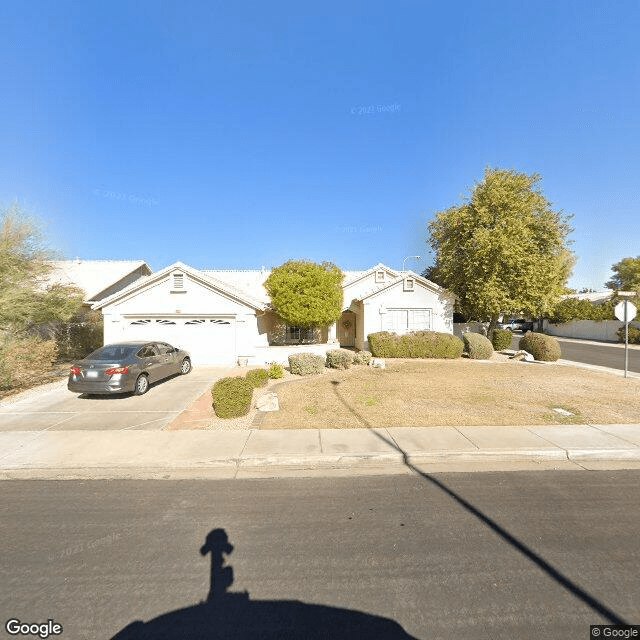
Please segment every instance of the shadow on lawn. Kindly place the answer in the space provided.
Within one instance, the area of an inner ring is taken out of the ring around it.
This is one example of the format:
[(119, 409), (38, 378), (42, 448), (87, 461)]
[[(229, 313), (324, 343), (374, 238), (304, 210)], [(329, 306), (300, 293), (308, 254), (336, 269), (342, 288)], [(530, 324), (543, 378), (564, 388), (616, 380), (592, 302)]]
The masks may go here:
[(225, 557), (232, 553), (234, 548), (229, 542), (225, 529), (213, 529), (208, 535), (200, 551), (201, 555), (211, 554), (210, 590), (206, 602), (164, 614), (146, 623), (139, 621), (133, 622), (114, 636), (111, 640), (201, 640), (226, 639), (233, 640), (252, 639), (276, 640), (287, 639), (351, 639), (412, 640), (413, 636), (408, 635), (399, 624), (389, 619), (347, 609), (282, 600), (251, 600), (247, 592), (237, 593), (227, 591), (234, 581), (233, 568), (225, 565)]
[(408, 454), (392, 440), (385, 437), (376, 431), (372, 425), (356, 411), (340, 394), (338, 388), (340, 381), (332, 380), (333, 389), (337, 398), (354, 417), (365, 427), (371, 430), (375, 435), (402, 455), (405, 466), (418, 475), (444, 492), (459, 505), (493, 531), (507, 543), (521, 553), (560, 585), (593, 610), (599, 614), (610, 623), (614, 624), (625, 625), (629, 624), (608, 607), (588, 593), (550, 564), (534, 551), (457, 493), (435, 477), (415, 467), (410, 461)]

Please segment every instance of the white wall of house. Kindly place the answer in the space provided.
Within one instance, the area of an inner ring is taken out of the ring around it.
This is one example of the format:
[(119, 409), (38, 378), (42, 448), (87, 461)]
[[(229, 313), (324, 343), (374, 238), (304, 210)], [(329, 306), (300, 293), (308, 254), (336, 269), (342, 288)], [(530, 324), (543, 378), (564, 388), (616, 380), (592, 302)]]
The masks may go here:
[(237, 361), (238, 356), (249, 356), (254, 353), (260, 340), (256, 325), (256, 313), (254, 309), (217, 290), (213, 290), (184, 273), (181, 286), (177, 287), (173, 275), (177, 271), (141, 290), (132, 292), (124, 298), (103, 307), (104, 323), (104, 342), (108, 343), (126, 340), (154, 340), (167, 342), (190, 352), (194, 364), (231, 364)]
[[(613, 342), (618, 342), (617, 330), (624, 326), (624, 323), (616, 320), (602, 321), (580, 320), (567, 323), (556, 325), (549, 323), (545, 323), (545, 332), (553, 336), (595, 340)], [(630, 325), (640, 329), (640, 323), (631, 321)]]
[(453, 333), (453, 310), (454, 298), (450, 294), (446, 295), (432, 290), (421, 284), (416, 278), (413, 291), (405, 290), (405, 283), (401, 281), (389, 288), (373, 295), (363, 301), (364, 314), (363, 331), (360, 335), (363, 346), (359, 348), (368, 349), (367, 335), (380, 331), (391, 331), (397, 333), (407, 333), (414, 330), (429, 330), (447, 333)]
[[(352, 283), (343, 287), (344, 295), (344, 305), (348, 306), (353, 299), (359, 300), (364, 296), (370, 294), (373, 290), (385, 287), (398, 276), (387, 269), (381, 268)], [(376, 275), (379, 270), (380, 274)]]

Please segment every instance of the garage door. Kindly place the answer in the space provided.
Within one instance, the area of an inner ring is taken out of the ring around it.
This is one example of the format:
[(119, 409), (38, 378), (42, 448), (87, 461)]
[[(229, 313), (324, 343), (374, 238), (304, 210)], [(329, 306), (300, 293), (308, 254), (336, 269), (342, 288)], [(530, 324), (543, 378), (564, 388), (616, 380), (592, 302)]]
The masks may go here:
[(124, 318), (124, 325), (123, 340), (152, 340), (166, 342), (189, 352), (194, 365), (234, 364), (237, 359), (235, 343), (235, 322), (233, 318), (210, 317), (191, 318), (187, 317), (168, 317), (164, 318)]

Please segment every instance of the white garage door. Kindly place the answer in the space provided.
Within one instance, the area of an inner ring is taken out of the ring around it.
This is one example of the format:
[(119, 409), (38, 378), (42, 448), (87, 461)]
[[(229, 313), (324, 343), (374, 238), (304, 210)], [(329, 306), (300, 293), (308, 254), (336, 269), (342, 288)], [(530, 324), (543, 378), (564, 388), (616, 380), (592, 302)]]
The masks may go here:
[(208, 317), (191, 318), (187, 317), (167, 317), (163, 318), (124, 318), (123, 340), (150, 340), (166, 342), (189, 352), (194, 365), (235, 364), (237, 357), (235, 343), (235, 322), (233, 318)]

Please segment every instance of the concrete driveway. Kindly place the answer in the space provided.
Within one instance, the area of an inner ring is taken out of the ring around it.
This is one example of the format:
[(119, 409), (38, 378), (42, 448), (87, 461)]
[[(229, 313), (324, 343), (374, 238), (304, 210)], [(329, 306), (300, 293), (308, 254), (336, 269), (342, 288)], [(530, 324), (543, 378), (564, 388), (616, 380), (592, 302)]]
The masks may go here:
[(70, 392), (66, 387), (66, 380), (38, 389), (30, 390), (15, 398), (9, 398), (0, 403), (0, 431), (85, 430), (161, 430), (178, 415), (195, 401), (221, 377), (229, 375), (240, 375), (238, 367), (197, 367), (187, 376), (175, 376), (153, 384), (144, 396), (126, 394), (115, 396), (89, 397)]

